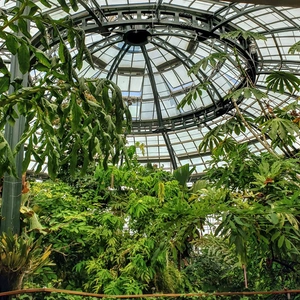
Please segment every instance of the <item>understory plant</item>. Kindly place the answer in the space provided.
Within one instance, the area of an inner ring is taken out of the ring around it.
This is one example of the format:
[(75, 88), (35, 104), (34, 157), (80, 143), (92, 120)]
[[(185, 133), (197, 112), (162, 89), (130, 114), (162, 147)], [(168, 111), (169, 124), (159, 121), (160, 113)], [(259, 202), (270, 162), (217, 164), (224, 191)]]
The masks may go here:
[(49, 257), (51, 253), (51, 246), (48, 246), (44, 249), (41, 238), (36, 239), (31, 235), (16, 235), (3, 233), (0, 237), (0, 278), (2, 291), (6, 291), (18, 289), (21, 289), (24, 277), (33, 274), (37, 269), (41, 268), (49, 263)]
[[(236, 155), (232, 150), (228, 156), (223, 156), (224, 163), (220, 165), (216, 156), (212, 161), (210, 169), (204, 178), (188, 189), (183, 178), (188, 179), (187, 165), (175, 176), (161, 169), (138, 165), (134, 159), (130, 168), (127, 164), (119, 168), (111, 166), (106, 170), (100, 166), (89, 176), (78, 175), (69, 179), (67, 183), (58, 180), (54, 182), (32, 183), (31, 192), (28, 202), (38, 215), (46, 234), (44, 238), (45, 244), (53, 244), (51, 258), (55, 265), (51, 266), (47, 275), (40, 274), (27, 280), (27, 286), (43, 285), (56, 288), (79, 289), (90, 292), (110, 294), (136, 294), (158, 292), (168, 293), (229, 291), (279, 289), (283, 287), (294, 288), (299, 284), (299, 231), (298, 168), (296, 158), (279, 160), (269, 155), (253, 155), (245, 145), (236, 146)], [(240, 182), (243, 175), (248, 179)]]

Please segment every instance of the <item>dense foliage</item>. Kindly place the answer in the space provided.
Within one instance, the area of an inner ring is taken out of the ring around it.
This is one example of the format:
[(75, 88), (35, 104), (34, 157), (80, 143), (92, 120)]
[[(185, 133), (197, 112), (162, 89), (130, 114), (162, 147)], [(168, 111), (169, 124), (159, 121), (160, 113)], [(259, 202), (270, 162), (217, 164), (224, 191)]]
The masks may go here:
[[(52, 263), (40, 269), (31, 277), (29, 268), (22, 270), (18, 279), (18, 288), (25, 276), (24, 287), (44, 286), (111, 294), (171, 293), (283, 289), (298, 287), (300, 283), (299, 234), (299, 154), (293, 143), (299, 138), (300, 106), (294, 97), (285, 108), (270, 107), (266, 93), (258, 89), (245, 72), (248, 85), (227, 95), (236, 110), (230, 118), (210, 131), (199, 146), (199, 152), (212, 152), (210, 167), (203, 178), (188, 188), (186, 184), (192, 172), (187, 165), (171, 174), (153, 166), (141, 166), (136, 162), (133, 146), (127, 153), (127, 164), (118, 167), (108, 164), (117, 162), (124, 145), (123, 134), (130, 122), (129, 110), (124, 106), (119, 88), (110, 80), (78, 78), (76, 70), (81, 69), (84, 57), (93, 65), (84, 43), (84, 34), (80, 28), (74, 27), (70, 19), (52, 20), (39, 14), (39, 8), (34, 1), (24, 0), (9, 15), (1, 14), (0, 36), (10, 53), (18, 56), (20, 72), (24, 74), (35, 69), (45, 74), (31, 86), (24, 88), (19, 78), (13, 78), (4, 62), (0, 60), (0, 133), (7, 122), (13, 126), (20, 115), (26, 116), (25, 130), (19, 144), (13, 150), (1, 132), (0, 137), (0, 176), (5, 172), (15, 175), (14, 154), (25, 140), (29, 142), (23, 164), (26, 169), (32, 154), (40, 166), (47, 160), (50, 177), (59, 174), (59, 180), (31, 184), (24, 194), (21, 212), (23, 225), (21, 238), (4, 234), (0, 241), (1, 277), (4, 269), (15, 272), (11, 260), (30, 264), (34, 260), (43, 265), (50, 256)], [(273, 92), (299, 92), (299, 78), (292, 74), (277, 72), (267, 77), (268, 89)], [(50, 35), (51, 45), (47, 39), (42, 39), (41, 44), (46, 50), (58, 42), (57, 55), (52, 57), (41, 51), (40, 45), (31, 44), (32, 37), (25, 24), (27, 20), (35, 24), (40, 31)], [(250, 131), (266, 152), (260, 155), (253, 155), (248, 144), (239, 144), (233, 137), (246, 130)], [(241, 98), (254, 97), (262, 112), (256, 119), (240, 111), (236, 101)], [(226, 59), (226, 54), (218, 53), (203, 59), (189, 71), (196, 73), (209, 64), (213, 68)], [(236, 31), (223, 36), (228, 39), (254, 39), (263, 37), (249, 33)], [(190, 104), (209, 83), (204, 83), (186, 96), (180, 106)], [(69, 46), (78, 50), (76, 57), (72, 57), (68, 51)], [(69, 8), (61, 0), (63, 9), (68, 12)], [(298, 51), (298, 47), (291, 47), (291, 53)], [(72, 1), (73, 10), (77, 9), (76, 1)], [(100, 158), (95, 168), (95, 157)], [(40, 250), (41, 240), (45, 254)], [(241, 67), (237, 54), (236, 63)], [(19, 254), (27, 253), (29, 258)], [(24, 10), (27, 5), (31, 11)], [(44, 5), (51, 5), (43, 0)], [(36, 133), (39, 128), (41, 135)]]
[[(61, 7), (67, 14), (60, 18), (53, 18), (43, 11), (43, 7), (51, 8), (52, 4), (46, 0), (39, 1), (19, 0), (7, 4), (10, 8), (4, 11), (0, 8), (0, 31), (1, 47), (6, 58), (0, 56), (0, 177), (5, 187), (1, 215), (0, 233), (10, 231), (20, 235), (19, 212), (21, 200), (21, 176), (27, 169), (33, 157), (37, 164), (35, 171), (40, 172), (46, 164), (49, 176), (54, 179), (60, 171), (74, 174), (79, 167), (82, 175), (98, 160), (106, 167), (109, 159), (114, 163), (118, 162), (125, 145), (124, 133), (130, 131), (131, 116), (123, 101), (120, 88), (110, 80), (103, 78), (85, 78), (78, 75), (85, 61), (93, 67), (92, 57), (85, 43), (85, 33), (82, 28), (76, 26), (69, 16), (70, 7), (62, 0)], [(18, 285), (10, 281), (10, 286), (0, 281), (0, 291), (10, 289)], [(77, 1), (70, 1), (73, 12), (78, 10)], [(26, 150), (24, 154), (24, 143)], [(2, 183), (0, 189), (2, 194)]]
[[(49, 266), (33, 277), (27, 279), (26, 286), (45, 286), (111, 294), (133, 294), (159, 292), (170, 293), (175, 292), (218, 291), (263, 290), (270, 289), (295, 288), (300, 284), (299, 261), (299, 234), (298, 225), (299, 219), (298, 162), (294, 159), (275, 160), (270, 155), (254, 156), (244, 145), (236, 148), (235, 156), (241, 159), (234, 159), (233, 150), (228, 157), (228, 164), (218, 167), (215, 157), (205, 179), (196, 183), (190, 189), (183, 185), (171, 174), (157, 168), (140, 166), (133, 159), (131, 167), (111, 167), (107, 170), (97, 166), (94, 176), (77, 176), (65, 183), (60, 181), (39, 183), (32, 183), (27, 205), (36, 212), (43, 227), (33, 228), (25, 217), (25, 228), (35, 231), (37, 235), (42, 234), (45, 245), (51, 244), (53, 266)], [(185, 166), (179, 173), (186, 178), (189, 166)], [(228, 182), (222, 174), (231, 171)], [(243, 182), (238, 179), (244, 176), (248, 178)], [(211, 227), (211, 234), (206, 230)]]
[[(26, 140), (26, 153), (22, 169), (26, 171), (32, 155), (38, 163), (37, 172), (41, 170), (45, 162), (47, 162), (49, 175), (54, 178), (63, 164), (73, 174), (75, 169), (79, 165), (84, 174), (90, 163), (97, 157), (105, 163), (110, 155), (114, 161), (118, 160), (124, 144), (123, 133), (130, 130), (130, 114), (122, 99), (121, 91), (114, 83), (106, 79), (94, 79), (79, 77), (78, 72), (82, 68), (84, 59), (93, 67), (93, 61), (90, 53), (85, 44), (85, 34), (82, 28), (75, 25), (69, 16), (59, 19), (52, 19), (49, 14), (42, 12), (41, 6), (51, 7), (51, 3), (45, 0), (39, 2), (27, 0), (19, 0), (19, 5), (5, 13), (1, 11), (0, 18), (0, 37), (4, 42), (4, 46), (12, 59), (16, 58), (17, 72), (8, 68), (5, 61), (0, 57), (0, 151), (0, 177), (6, 172), (10, 174), (16, 175), (16, 167), (14, 157)], [(20, 139), (17, 144), (12, 144), (3, 133), (6, 123), (13, 127), (18, 122), (25, 122)], [(40, 39), (36, 39), (36, 32), (29, 29), (35, 27), (40, 33)], [(71, 1), (72, 8), (75, 12), (78, 8), (76, 1)], [(66, 5), (62, 5), (62, 9), (69, 13), (70, 8)]]

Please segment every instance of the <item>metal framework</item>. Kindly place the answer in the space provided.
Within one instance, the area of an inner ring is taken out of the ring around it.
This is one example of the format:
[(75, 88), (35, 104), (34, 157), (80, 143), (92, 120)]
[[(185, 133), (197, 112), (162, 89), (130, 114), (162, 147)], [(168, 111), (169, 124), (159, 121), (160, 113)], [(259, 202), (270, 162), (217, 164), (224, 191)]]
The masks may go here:
[(241, 1), (233, 0), (227, 0), (227, 1), (235, 3), (245, 3), (260, 4), (276, 6), (280, 6), (295, 7), (300, 7), (300, 4), (298, 0), (284, 0), (286, 1), (280, 0), (245, 0)]
[[(76, 25), (84, 29), (86, 33), (86, 44), (91, 52), (96, 67), (95, 71), (86, 63), (83, 67), (81, 75), (88, 77), (105, 77), (116, 82), (122, 91), (124, 99), (130, 107), (133, 119), (133, 132), (126, 138), (131, 145), (137, 142), (145, 144), (146, 156), (138, 151), (140, 162), (151, 162), (170, 170), (187, 163), (196, 167), (196, 174), (202, 173), (210, 157), (210, 153), (198, 153), (198, 146), (206, 133), (218, 124), (226, 121), (234, 111), (231, 103), (225, 98), (229, 91), (245, 86), (246, 80), (236, 64), (235, 49), (244, 69), (251, 78), (262, 90), (266, 90), (265, 77), (275, 70), (289, 71), (299, 76), (300, 71), (300, 55), (290, 55), (289, 48), (300, 39), (300, 10), (295, 7), (300, 7), (297, 0), (285, 0), (284, 5), (291, 7), (277, 7), (282, 1), (260, 0), (244, 1), (198, 0), (182, 1), (168, 0), (148, 1), (120, 0), (117, 5), (107, 0), (81, 0), (79, 11), (70, 14)], [(189, 69), (200, 60), (212, 53), (228, 53), (228, 59), (214, 68), (208, 67), (191, 76), (187, 74)], [(253, 41), (240, 39), (236, 41), (222, 38), (222, 34), (235, 30), (251, 31), (265, 35), (267, 41)], [(197, 87), (207, 81), (211, 83), (201, 97), (182, 109), (176, 108), (188, 91)], [(238, 101), (240, 109), (254, 116), (261, 113), (255, 99), (240, 99)], [(282, 106), (291, 102), (298, 95), (281, 95), (271, 92), (269, 101), (272, 106)], [(246, 132), (234, 137), (242, 142), (247, 141), (252, 145), (253, 152), (262, 150), (250, 132)], [(47, 12), (56, 17), (63, 17), (59, 4), (54, 1), (54, 7)], [(57, 50), (57, 40), (51, 36), (51, 28), (49, 32), (54, 54)], [(2, 46), (1, 53), (3, 59), (9, 63), (10, 59)], [(39, 45), (40, 37), (37, 33), (32, 43)]]

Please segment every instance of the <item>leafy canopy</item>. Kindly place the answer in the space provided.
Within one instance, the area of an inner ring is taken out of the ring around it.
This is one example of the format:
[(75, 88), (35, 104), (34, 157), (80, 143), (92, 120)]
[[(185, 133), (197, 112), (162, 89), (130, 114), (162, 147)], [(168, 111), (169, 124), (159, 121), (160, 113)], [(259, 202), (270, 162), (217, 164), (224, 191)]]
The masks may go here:
[[(23, 79), (17, 76), (13, 78), (4, 61), (0, 60), (0, 132), (0, 150), (1, 160), (0, 177), (5, 171), (16, 176), (14, 156), (24, 142), (26, 145), (26, 156), (23, 162), (23, 168), (25, 172), (32, 156), (37, 161), (38, 165), (36, 172), (40, 171), (44, 163), (47, 162), (49, 175), (53, 178), (64, 164), (73, 175), (76, 168), (80, 168), (84, 174), (89, 164), (94, 161), (96, 157), (106, 165), (108, 157), (112, 156), (114, 164), (118, 159), (124, 146), (123, 133), (130, 131), (131, 116), (123, 101), (120, 89), (111, 81), (104, 79), (98, 79), (80, 78), (77, 73), (82, 67), (84, 59), (93, 67), (93, 62), (90, 52), (85, 43), (85, 34), (81, 27), (76, 26), (68, 15), (61, 19), (52, 19), (49, 15), (43, 14), (36, 2), (28, 0), (21, 0), (19, 6), (12, 9), (8, 15), (1, 14), (0, 36), (4, 41), (8, 52), (17, 57), (20, 72), (26, 77), (34, 71), (42, 75), (32, 78), (30, 86), (23, 86)], [(6, 122), (12, 127), (21, 116), (25, 118), (25, 127), (20, 141), (13, 150), (7, 142), (3, 133)], [(35, 39), (26, 23), (35, 24), (41, 34), (39, 41)], [(60, 1), (63, 10), (69, 14), (70, 7), (64, 1)], [(71, 1), (72, 10), (78, 10), (77, 1)], [(43, 0), (42, 4), (50, 8), (51, 2)], [(57, 44), (57, 54), (49, 50)], [(72, 48), (78, 49), (76, 55), (69, 53)], [(72, 148), (71, 152), (67, 151)]]

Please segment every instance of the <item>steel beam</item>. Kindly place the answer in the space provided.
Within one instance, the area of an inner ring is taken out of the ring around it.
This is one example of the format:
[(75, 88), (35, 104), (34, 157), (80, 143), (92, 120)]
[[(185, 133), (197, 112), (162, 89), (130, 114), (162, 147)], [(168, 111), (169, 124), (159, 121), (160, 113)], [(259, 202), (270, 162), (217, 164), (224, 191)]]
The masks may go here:
[(145, 46), (143, 44), (141, 47), (142, 52), (144, 56), (148, 72), (151, 85), (153, 93), (154, 101), (156, 109), (157, 114), (158, 126), (159, 124), (158, 132), (162, 133), (167, 148), (169, 153), (173, 169), (177, 169), (177, 164), (173, 148), (172, 147), (166, 128), (164, 128), (164, 126), (159, 99), (158, 92), (154, 76), (153, 71), (151, 64), (150, 59)]
[(119, 65), (123, 58), (130, 48), (131, 46), (124, 43), (118, 54), (114, 59), (113, 63), (107, 75), (107, 78), (111, 81)]
[[(248, 3), (260, 5), (266, 5), (277, 6), (296, 7), (300, 7), (300, 1), (298, 0), (259, 0), (244, 0), (240, 1), (232, 0), (227, 0), (227, 1), (235, 3)], [(218, 1), (221, 2), (226, 2), (224, 1)]]

